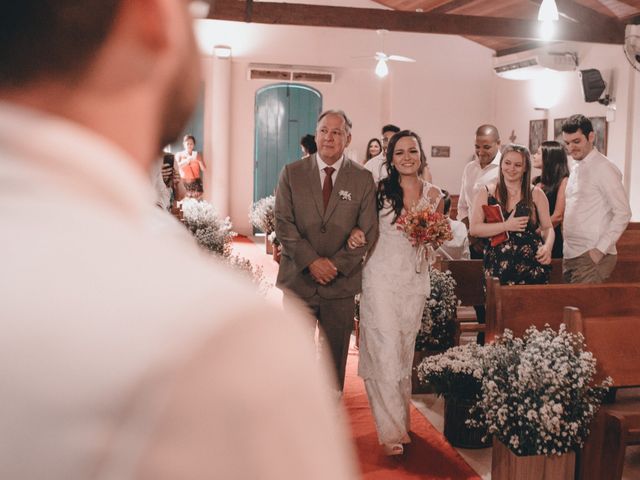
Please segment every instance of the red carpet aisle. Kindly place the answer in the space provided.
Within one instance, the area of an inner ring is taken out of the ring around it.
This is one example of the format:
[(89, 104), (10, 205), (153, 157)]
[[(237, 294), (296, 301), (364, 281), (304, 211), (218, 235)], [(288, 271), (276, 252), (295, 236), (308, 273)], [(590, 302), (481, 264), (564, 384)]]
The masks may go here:
[(374, 422), (367, 399), (363, 381), (357, 375), (357, 367), (358, 357), (357, 350), (351, 349), (349, 353), (344, 395), (344, 402), (351, 421), (354, 440), (356, 444), (364, 480), (400, 480), (404, 479), (441, 480), (475, 480), (480, 478), (434, 427), (411, 405), (411, 444), (405, 446), (405, 454), (401, 457), (386, 457), (378, 443)]
[[(406, 447), (405, 454), (400, 458), (391, 458), (384, 455), (378, 443), (373, 420), (362, 380), (357, 375), (357, 350), (352, 349), (349, 354), (345, 384), (344, 401), (351, 423), (354, 441), (357, 448), (360, 465), (364, 480), (395, 480), (412, 479), (433, 480), (480, 480), (479, 476), (472, 470), (442, 436), (415, 408), (411, 406), (411, 432), (412, 443)], [(274, 284), (277, 272), (277, 264), (265, 252), (265, 247), (260, 237), (255, 244), (250, 237), (238, 236), (233, 241), (233, 253), (247, 258), (255, 265), (261, 265), (268, 281)], [(281, 306), (282, 294), (274, 286), (266, 297)]]

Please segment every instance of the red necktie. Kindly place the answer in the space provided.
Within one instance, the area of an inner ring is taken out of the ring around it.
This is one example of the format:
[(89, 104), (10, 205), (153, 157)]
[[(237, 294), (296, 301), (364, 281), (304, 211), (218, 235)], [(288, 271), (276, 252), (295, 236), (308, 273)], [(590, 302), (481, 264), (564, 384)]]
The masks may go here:
[(324, 209), (326, 210), (333, 188), (332, 175), (335, 170), (333, 167), (326, 167), (323, 169), (326, 175), (323, 184), (323, 189), (322, 187)]

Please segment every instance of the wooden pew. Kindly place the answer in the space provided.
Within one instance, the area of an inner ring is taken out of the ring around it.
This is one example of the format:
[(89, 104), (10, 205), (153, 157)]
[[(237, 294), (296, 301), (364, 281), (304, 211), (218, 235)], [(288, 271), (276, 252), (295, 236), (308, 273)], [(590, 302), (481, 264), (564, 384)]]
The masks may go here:
[(618, 259), (623, 258), (640, 258), (640, 228), (636, 223), (630, 224), (621, 236), (616, 245)]
[[(616, 315), (595, 316), (590, 313), (583, 317), (580, 309), (573, 307), (566, 307), (564, 311), (564, 319), (570, 331), (583, 334), (587, 349), (592, 352), (597, 361), (597, 375), (595, 380), (598, 384), (605, 376), (611, 376), (615, 389), (640, 386), (640, 345), (632, 332), (637, 332), (640, 328), (640, 315), (614, 316)], [(576, 478), (580, 480), (619, 480), (622, 476), (626, 446), (640, 444), (640, 394), (623, 398), (619, 396), (615, 403), (602, 406), (591, 426), (591, 432), (583, 448), (578, 456)]]
[[(475, 305), (484, 305), (485, 299), (482, 260), (452, 260), (442, 259), (436, 264), (436, 268), (442, 271), (451, 271), (453, 277), (456, 281), (455, 294), (459, 302), (461, 307), (472, 307)], [(454, 335), (454, 345), (459, 345), (460, 337), (462, 333), (473, 332), (481, 332), (485, 331), (485, 325), (478, 323), (474, 312), (470, 315), (462, 315), (459, 310), (456, 320), (456, 327)], [(472, 312), (468, 308), (467, 311)]]
[(640, 283), (584, 284), (561, 284), (502, 286), (496, 277), (487, 281), (487, 296), (486, 341), (491, 341), (508, 327), (517, 336), (521, 336), (529, 326), (536, 325), (539, 329), (548, 323), (553, 329), (558, 329), (563, 320), (563, 310), (565, 306), (574, 306), (579, 308), (590, 316), (617, 316), (640, 315)]
[[(452, 260), (442, 259), (435, 266), (442, 271), (450, 270), (457, 284), (455, 290), (456, 295), (462, 307), (468, 307), (485, 304), (485, 297), (482, 260)], [(619, 259), (612, 274), (606, 283), (640, 282), (640, 257), (638, 260), (624, 259)], [(487, 326), (477, 323), (474, 314), (470, 317), (460, 315), (456, 320), (456, 331), (453, 344), (458, 345), (461, 334), (467, 332), (477, 332), (486, 331)], [(562, 283), (562, 259), (553, 259), (550, 280), (551, 285)]]
[[(483, 267), (482, 260), (452, 260), (442, 259), (435, 267), (443, 271), (450, 270), (457, 283), (456, 293), (463, 306), (484, 304), (485, 300), (485, 295), (483, 287)], [(606, 283), (640, 282), (640, 259), (618, 258), (616, 266)], [(550, 280), (551, 284), (563, 283), (561, 259), (553, 259)]]

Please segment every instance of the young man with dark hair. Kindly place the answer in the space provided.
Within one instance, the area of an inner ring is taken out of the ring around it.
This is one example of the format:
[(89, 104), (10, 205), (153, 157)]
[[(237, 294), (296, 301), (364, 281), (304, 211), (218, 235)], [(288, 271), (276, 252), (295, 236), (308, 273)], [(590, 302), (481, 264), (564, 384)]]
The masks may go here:
[(376, 185), (381, 179), (385, 178), (388, 174), (385, 167), (386, 155), (387, 147), (390, 139), (394, 134), (399, 132), (400, 128), (392, 124), (387, 124), (382, 127), (381, 133), (382, 151), (376, 156), (372, 158), (367, 162), (365, 163), (364, 167), (371, 172)]
[(562, 134), (569, 153), (576, 162), (569, 177), (566, 189), (566, 204), (563, 222), (563, 273), (566, 283), (601, 283), (609, 277), (615, 266), (617, 258), (616, 243), (626, 228), (631, 217), (631, 211), (628, 197), (625, 191), (620, 170), (594, 147), (595, 134), (591, 121), (583, 115), (577, 114), (568, 118), (562, 125)]

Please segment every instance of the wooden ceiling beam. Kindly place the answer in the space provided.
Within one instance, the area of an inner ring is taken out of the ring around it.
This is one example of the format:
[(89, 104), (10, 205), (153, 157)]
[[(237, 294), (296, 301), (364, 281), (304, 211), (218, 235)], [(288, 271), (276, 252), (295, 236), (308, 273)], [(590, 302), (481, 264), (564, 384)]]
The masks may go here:
[(499, 57), (522, 52), (542, 47), (547, 43), (539, 41), (539, 42), (534, 41), (532, 42), (528, 42), (519, 44), (515, 46), (498, 50), (496, 50), (496, 57)]
[(435, 13), (446, 13), (450, 11), (468, 4), (476, 0), (453, 0), (432, 9), (426, 10), (426, 12)]
[[(423, 12), (414, 12), (361, 8), (267, 2), (247, 2), (236, 0), (213, 0), (208, 18), (212, 19), (249, 22), (267, 24), (370, 29), (374, 30), (381, 29), (406, 32), (515, 38), (535, 40), (539, 39), (539, 21), (530, 20)], [(590, 25), (559, 21), (555, 40), (573, 41), (612, 44), (624, 44), (624, 25), (617, 23), (607, 28), (594, 28)]]

